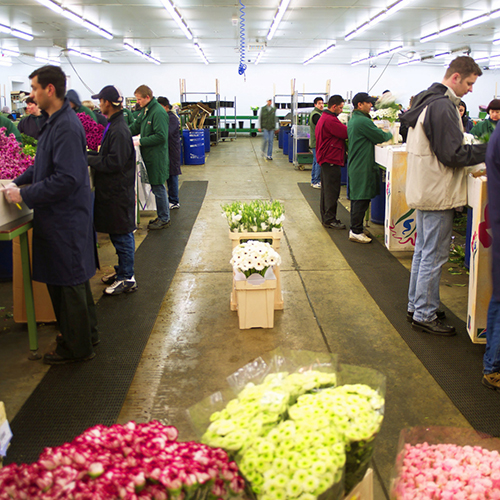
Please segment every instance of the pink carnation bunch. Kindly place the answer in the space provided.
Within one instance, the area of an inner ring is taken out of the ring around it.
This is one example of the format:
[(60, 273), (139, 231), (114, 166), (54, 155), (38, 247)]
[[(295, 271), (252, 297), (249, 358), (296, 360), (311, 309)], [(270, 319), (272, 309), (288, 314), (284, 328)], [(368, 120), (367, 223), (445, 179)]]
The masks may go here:
[(190, 498), (204, 499), (212, 498), (221, 500), (240, 493), (244, 490), (244, 480), (239, 474), (236, 462), (230, 462), (225, 451), (194, 442), (177, 442), (178, 432), (175, 427), (165, 426), (156, 420), (145, 424), (129, 423), (125, 425), (114, 425), (110, 427), (99, 425), (89, 429), (69, 443), (53, 448), (46, 448), (34, 464), (10, 465), (0, 470), (0, 500), (48, 499), (101, 500), (117, 499), (130, 500), (182, 500)]
[(77, 113), (78, 117), (82, 123), (85, 131), (88, 149), (95, 151), (97, 151), (101, 143), (104, 130), (104, 126), (95, 122), (90, 116), (85, 113)]
[(414, 445), (406, 444), (402, 451), (403, 457), (400, 473), (395, 483), (392, 497), (399, 500), (500, 500), (500, 454), (496, 451), (491, 451), (479, 446), (460, 446), (452, 444), (444, 444), (430, 445), (426, 443)]
[(34, 163), (34, 158), (22, 152), (22, 147), (13, 134), (6, 135), (6, 128), (2, 127), (0, 130), (0, 179), (4, 180), (9, 179), (14, 179), (25, 171), (30, 166)]

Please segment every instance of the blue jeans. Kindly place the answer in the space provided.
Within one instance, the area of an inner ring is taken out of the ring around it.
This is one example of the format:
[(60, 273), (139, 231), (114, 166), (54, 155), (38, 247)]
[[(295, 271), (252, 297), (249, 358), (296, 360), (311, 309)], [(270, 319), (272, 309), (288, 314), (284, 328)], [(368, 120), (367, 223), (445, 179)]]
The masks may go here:
[(483, 359), (483, 370), (484, 374), (488, 374), (496, 372), (500, 372), (500, 301), (495, 300), (492, 296), (488, 310), (486, 335), (487, 339), (486, 350)]
[(428, 322), (436, 319), (436, 315), (440, 302), (439, 287), (442, 268), (449, 258), (450, 245), (453, 222), (454, 209), (439, 211), (426, 211), (416, 210), (416, 224), (417, 238), (412, 262), (408, 298), (408, 312), (414, 312), (413, 320), (421, 322)]
[(118, 265), (115, 266), (116, 276), (116, 280), (123, 280), (128, 279), (134, 276), (134, 264), (135, 242), (133, 232), (126, 234), (110, 234), (110, 239), (115, 248), (118, 258)]
[[(273, 147), (274, 133), (274, 129), (270, 130), (264, 129), (262, 129), (263, 139), (262, 146), (262, 150), (268, 157), (272, 157)], [(267, 148), (267, 152), (266, 154), (266, 150)]]
[(157, 209), (157, 215), (160, 220), (167, 223), (170, 219), (170, 215), (169, 204), (167, 198), (167, 192), (164, 184), (160, 185), (151, 185), (152, 191), (155, 197)]
[(317, 161), (316, 156), (316, 148), (312, 148), (313, 158), (312, 170), (311, 177), (311, 184), (316, 184), (320, 183), (321, 170), (320, 166)]
[(179, 196), (178, 179), (178, 175), (170, 175), (168, 179), (167, 178), (168, 196), (168, 202), (174, 204), (179, 204)]

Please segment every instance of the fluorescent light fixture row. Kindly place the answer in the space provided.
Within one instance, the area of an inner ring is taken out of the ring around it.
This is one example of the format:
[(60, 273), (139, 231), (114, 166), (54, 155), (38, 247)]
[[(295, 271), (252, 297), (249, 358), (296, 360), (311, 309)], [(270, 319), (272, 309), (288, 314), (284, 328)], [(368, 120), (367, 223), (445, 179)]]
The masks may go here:
[(34, 37), (30, 34), (20, 30), (18, 30), (2, 24), (0, 24), (0, 33), (3, 33), (11, 35), (24, 40), (31, 41), (32, 41)]
[(258, 65), (264, 53), (264, 51), (260, 51), (259, 54), (258, 54), (254, 64), (257, 65)]
[(193, 45), (195, 49), (200, 56), (204, 63), (204, 64), (208, 65), (209, 63), (203, 51), (199, 45), (198, 43), (194, 43)]
[(101, 28), (95, 24), (88, 20), (76, 14), (70, 10), (62, 7), (62, 6), (51, 0), (36, 0), (42, 5), (76, 23), (92, 31), (109, 40), (113, 39), (113, 34)]
[(128, 43), (124, 43), (123, 45), (125, 49), (143, 58), (149, 62), (151, 62), (157, 65), (161, 65), (161, 61), (155, 58), (139, 49), (134, 47)]
[(374, 16), (367, 21), (356, 28), (347, 34), (344, 39), (347, 41), (351, 40), (362, 33), (368, 29), (373, 27), (390, 16), (409, 4), (412, 0), (398, 0), (387, 8), (379, 12)]
[(0, 48), (0, 54), (2, 54), (8, 56), (13, 56), (18, 57), (20, 56), (20, 52), (16, 49), (14, 49)]
[(98, 57), (85, 53), (79, 51), (75, 49), (68, 49), (68, 53), (74, 54), (85, 59), (95, 62), (100, 63), (102, 62), (102, 59)]
[(398, 66), (403, 66), (416, 63), (421, 62), (421, 58), (418, 56), (408, 61), (405, 61), (398, 63)]
[(35, 60), (44, 64), (48, 64), (53, 65), (60, 66), (60, 61), (55, 59), (51, 59), (39, 56), (35, 56)]
[(390, 49), (380, 52), (375, 55), (368, 56), (364, 58), (354, 61), (351, 62), (351, 65), (357, 65), (363, 62), (376, 59), (379, 57), (386, 56), (403, 49), (403, 45), (400, 45)]
[(493, 40), (493, 45), (499, 45), (500, 43), (500, 38), (498, 39)]
[(336, 45), (334, 42), (333, 44), (332, 44), (323, 50), (318, 53), (314, 55), (310, 58), (303, 62), (303, 65), (307, 65), (308, 64), (317, 58), (318, 58), (330, 51), (334, 49)]
[(434, 40), (441, 37), (446, 36), (451, 34), (483, 23), (489, 20), (494, 19), (500, 17), (500, 9), (498, 9), (485, 14), (479, 15), (474, 18), (470, 19), (459, 24), (454, 25), (426, 36), (420, 38), (420, 42), (423, 43)]
[(177, 24), (184, 34), (189, 40), (193, 39), (193, 35), (177, 10), (173, 3), (169, 0), (161, 0), (161, 2)]
[(290, 0), (281, 0), (278, 10), (274, 18), (269, 31), (267, 35), (267, 40), (269, 41), (273, 38), (276, 31), (288, 7)]

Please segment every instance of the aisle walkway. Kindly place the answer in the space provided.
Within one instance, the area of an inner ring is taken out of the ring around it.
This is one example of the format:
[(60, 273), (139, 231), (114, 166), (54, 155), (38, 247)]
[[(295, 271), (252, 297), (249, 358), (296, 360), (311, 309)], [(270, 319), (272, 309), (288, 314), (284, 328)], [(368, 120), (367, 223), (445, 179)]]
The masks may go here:
[[(469, 426), (465, 420), (394, 329), (356, 277), (303, 197), (296, 183), (310, 180), (310, 172), (295, 171), (281, 151), (276, 152), (272, 162), (260, 158), (260, 139), (239, 138), (236, 142), (224, 142), (212, 150), (205, 166), (184, 166), (181, 180), (209, 180), (208, 191), (182, 260), (164, 302), (118, 421), (157, 419), (178, 426), (183, 439), (197, 438), (187, 421), (185, 411), (190, 406), (224, 386), (225, 378), (252, 359), (279, 346), (339, 353), (341, 361), (375, 368), (387, 375), (387, 397), (385, 421), (377, 444), (374, 463), (379, 481), (376, 498), (385, 499), (401, 427), (419, 425), (442, 425)], [(286, 211), (285, 236), (282, 246), (283, 261), (281, 271), (285, 310), (275, 314), (275, 327), (271, 330), (238, 330), (237, 313), (228, 310), (232, 276), (229, 263), (231, 248), (225, 220), (220, 216), (220, 205), (226, 201), (276, 198), (284, 202)], [(371, 246), (366, 245), (366, 257), (369, 262)]]

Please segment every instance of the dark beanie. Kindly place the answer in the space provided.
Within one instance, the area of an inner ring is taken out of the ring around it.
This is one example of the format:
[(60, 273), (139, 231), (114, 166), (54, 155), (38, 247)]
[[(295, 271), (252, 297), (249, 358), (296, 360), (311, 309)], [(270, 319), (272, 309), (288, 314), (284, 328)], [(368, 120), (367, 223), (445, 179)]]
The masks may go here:
[(489, 104), (487, 108), (487, 112), (488, 114), (490, 110), (500, 110), (500, 99), (493, 99)]

